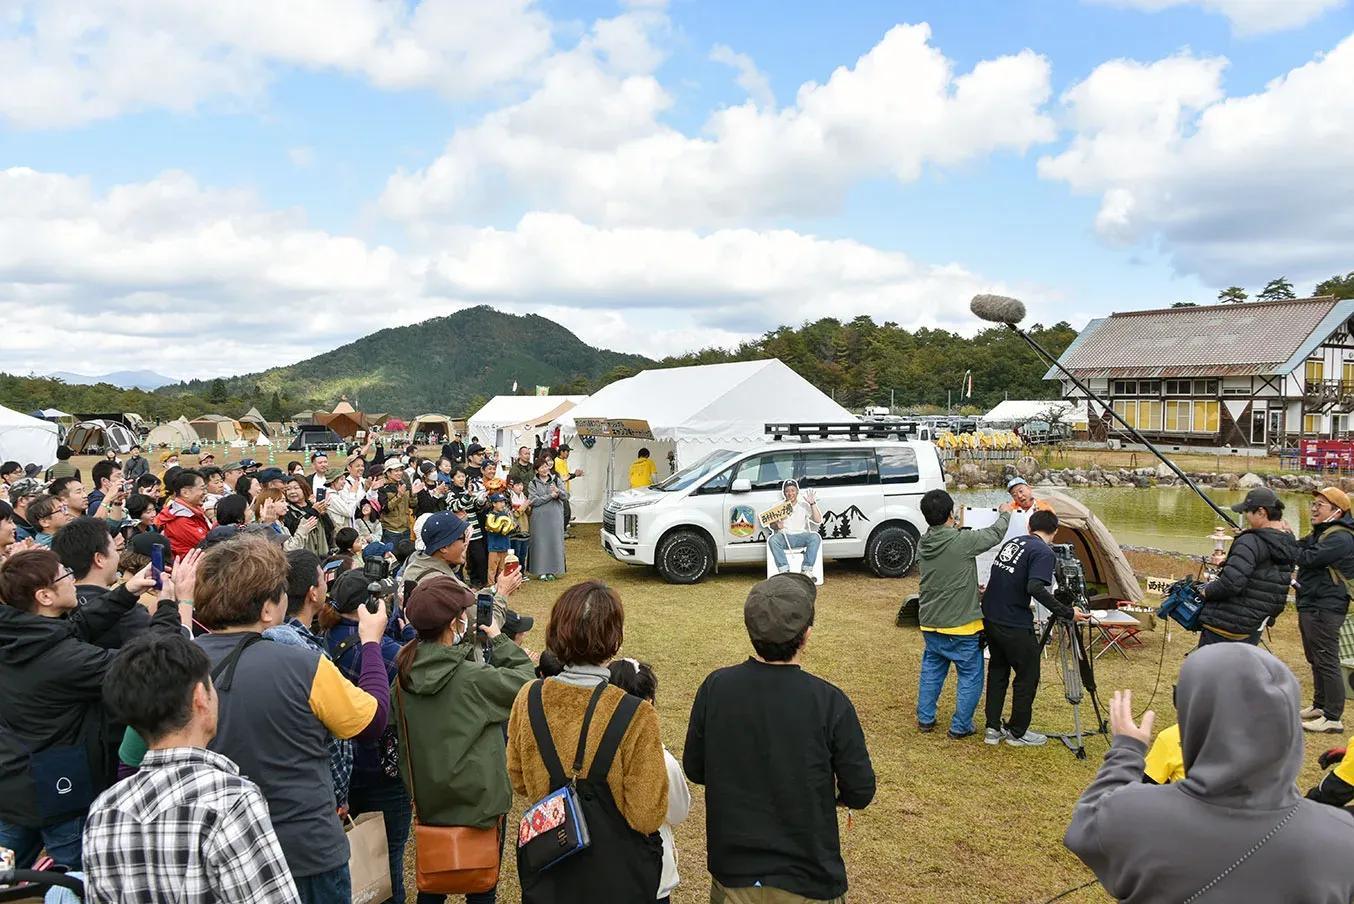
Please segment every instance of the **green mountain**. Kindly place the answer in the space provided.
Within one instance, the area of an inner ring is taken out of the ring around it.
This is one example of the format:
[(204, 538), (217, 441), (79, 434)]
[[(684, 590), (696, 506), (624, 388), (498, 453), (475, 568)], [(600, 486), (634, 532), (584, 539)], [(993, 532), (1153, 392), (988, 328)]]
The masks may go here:
[(430, 411), (462, 416), (473, 412), (480, 401), (497, 394), (510, 394), (516, 381), (519, 393), (530, 393), (536, 385), (550, 386), (552, 393), (574, 390), (583, 391), (601, 381), (654, 365), (649, 359), (590, 347), (562, 325), (536, 315), (518, 316), (479, 306), (417, 324), (381, 330), (333, 350), (298, 363), (231, 378), (189, 382), (159, 390), (170, 395), (198, 395), (210, 400), (233, 398), (265, 400), (264, 413), (270, 415), (274, 394), (282, 415), (313, 407), (331, 408), (345, 394), (359, 410), (396, 412), (408, 416)]

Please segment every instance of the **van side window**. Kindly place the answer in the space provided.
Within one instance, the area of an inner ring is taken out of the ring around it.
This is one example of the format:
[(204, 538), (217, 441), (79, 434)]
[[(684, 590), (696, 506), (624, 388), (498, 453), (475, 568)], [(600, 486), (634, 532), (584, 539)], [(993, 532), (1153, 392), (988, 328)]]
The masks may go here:
[(775, 451), (754, 456), (738, 464), (734, 473), (734, 480), (745, 479), (750, 480), (753, 491), (779, 489), (784, 481), (792, 478), (795, 458), (798, 453), (794, 451)]
[(868, 449), (855, 450), (820, 450), (804, 452), (800, 483), (803, 488), (818, 488), (871, 485), (879, 483), (874, 453)]
[(918, 462), (915, 449), (908, 447), (886, 447), (877, 449), (880, 483), (887, 484), (915, 483), (920, 481)]
[(727, 493), (731, 486), (732, 470), (731, 467), (711, 478), (694, 491), (693, 495), (714, 495)]

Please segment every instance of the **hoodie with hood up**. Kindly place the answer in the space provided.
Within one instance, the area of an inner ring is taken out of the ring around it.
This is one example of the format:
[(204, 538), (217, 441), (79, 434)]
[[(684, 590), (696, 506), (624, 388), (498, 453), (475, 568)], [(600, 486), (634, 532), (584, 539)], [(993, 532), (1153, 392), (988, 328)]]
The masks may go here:
[(398, 727), (401, 750), (400, 769), (407, 790), (417, 789), (416, 809), (420, 824), (488, 828), (511, 808), (512, 791), (508, 776), (502, 724), (507, 721), (519, 689), (535, 678), (533, 663), (522, 649), (501, 633), (493, 642), (493, 667), (472, 661), (468, 644), (449, 646), (434, 642), (418, 642), (406, 687), (396, 680), (392, 697), (392, 721)]
[(1096, 875), (1108, 893), (1129, 904), (1185, 901), (1233, 865), (1292, 813), (1286, 824), (1212, 889), (1204, 900), (1298, 904), (1346, 904), (1354, 899), (1354, 815), (1300, 797), (1295, 782), (1302, 764), (1303, 742), (1299, 719), (1300, 688), (1292, 672), (1271, 654), (1246, 644), (1216, 644), (1193, 651), (1182, 667), (1177, 688), (1177, 705), (1186, 778), (1169, 786), (1142, 783), (1146, 745), (1134, 739), (1116, 735), (1097, 776), (1076, 805), (1064, 842)]
[(1244, 531), (1235, 538), (1217, 579), (1204, 586), (1203, 595), (1205, 603), (1200, 615), (1203, 625), (1215, 632), (1240, 638), (1258, 631), (1265, 619), (1276, 617), (1285, 607), (1291, 579), (1298, 552), (1297, 541), (1290, 532), (1267, 527)]

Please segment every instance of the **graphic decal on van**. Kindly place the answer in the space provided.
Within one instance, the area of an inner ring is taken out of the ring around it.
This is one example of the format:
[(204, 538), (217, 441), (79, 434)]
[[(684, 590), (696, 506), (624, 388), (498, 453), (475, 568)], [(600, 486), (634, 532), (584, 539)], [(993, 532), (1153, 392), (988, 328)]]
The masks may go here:
[(732, 537), (745, 540), (752, 538), (758, 531), (758, 525), (756, 513), (750, 506), (738, 505), (731, 508), (730, 513), (729, 532)]

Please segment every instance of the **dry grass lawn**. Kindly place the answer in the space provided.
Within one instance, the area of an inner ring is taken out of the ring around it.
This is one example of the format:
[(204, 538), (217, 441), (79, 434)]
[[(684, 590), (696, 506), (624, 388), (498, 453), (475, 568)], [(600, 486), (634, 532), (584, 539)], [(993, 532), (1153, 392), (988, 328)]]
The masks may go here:
[[(829, 564), (819, 597), (817, 621), (804, 667), (841, 687), (852, 699), (864, 726), (879, 784), (873, 805), (856, 815), (849, 830), (842, 814), (842, 840), (853, 902), (1042, 902), (1092, 876), (1060, 843), (1074, 802), (1094, 774), (1108, 741), (1089, 739), (1089, 759), (1080, 762), (1059, 743), (1031, 749), (986, 746), (978, 736), (953, 742), (942, 731), (922, 736), (914, 726), (921, 643), (918, 630), (895, 627), (895, 615), (904, 596), (916, 591), (917, 579), (880, 580), (855, 563)], [(660, 678), (658, 705), (666, 745), (680, 758), (690, 706), (698, 685), (712, 669), (740, 661), (751, 653), (740, 613), (748, 588), (763, 576), (762, 568), (737, 566), (691, 588), (667, 585), (652, 570), (617, 564), (598, 548), (595, 526), (582, 526), (567, 546), (570, 574), (554, 583), (531, 582), (515, 595), (514, 606), (538, 620), (527, 645), (540, 648), (551, 603), (567, 585), (585, 578), (600, 578), (618, 589), (627, 608), (625, 655), (651, 662)], [(1153, 691), (1164, 635), (1159, 628), (1126, 660), (1112, 653), (1095, 663), (1103, 700), (1116, 688), (1131, 687), (1139, 710)], [(702, 788), (694, 786), (692, 816), (676, 830), (682, 883), (672, 897), (677, 904), (708, 901)], [(1071, 708), (1064, 702), (1059, 678), (1047, 660), (1033, 725), (1040, 730), (1071, 731)], [(1161, 727), (1174, 722), (1170, 687), (1194, 636), (1176, 631), (1166, 647), (1154, 707)], [(1308, 685), (1296, 624), (1291, 612), (1274, 633), (1273, 649)], [(518, 900), (511, 851), (505, 859), (500, 901)], [(1062, 899), (1066, 901), (1106, 901), (1108, 897), (1096, 885)], [(942, 729), (953, 709), (953, 678), (941, 700)], [(1317, 778), (1315, 742), (1302, 778), (1305, 788)], [(1168, 561), (1142, 564), (1143, 573), (1165, 575)], [(1093, 724), (1090, 706), (1083, 706), (1084, 725)]]

